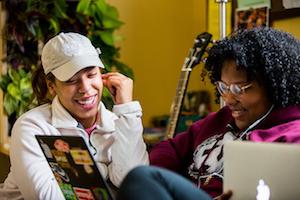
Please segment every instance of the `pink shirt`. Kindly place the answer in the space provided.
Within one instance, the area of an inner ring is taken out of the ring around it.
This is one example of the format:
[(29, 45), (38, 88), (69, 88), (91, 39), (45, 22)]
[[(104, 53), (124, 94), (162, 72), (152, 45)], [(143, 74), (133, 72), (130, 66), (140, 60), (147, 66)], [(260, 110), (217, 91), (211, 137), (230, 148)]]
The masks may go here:
[(96, 123), (94, 124), (90, 127), (85, 129), (85, 130), (88, 134), (90, 137), (91, 132), (96, 128)]

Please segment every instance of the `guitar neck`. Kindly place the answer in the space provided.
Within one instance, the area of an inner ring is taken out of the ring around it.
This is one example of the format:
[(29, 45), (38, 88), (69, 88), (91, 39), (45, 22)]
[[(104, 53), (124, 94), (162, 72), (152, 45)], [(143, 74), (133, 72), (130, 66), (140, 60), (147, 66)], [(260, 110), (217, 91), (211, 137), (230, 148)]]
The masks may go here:
[(176, 94), (171, 106), (171, 110), (169, 120), (166, 131), (166, 138), (173, 138), (175, 132), (177, 127), (179, 116), (181, 111), (182, 105), (185, 95), (189, 78), (191, 70), (193, 70), (190, 68), (183, 68), (181, 71), (180, 79), (176, 90)]
[(191, 73), (193, 67), (200, 62), (206, 48), (210, 42), (212, 35), (206, 32), (203, 33), (198, 35), (194, 42), (194, 46), (190, 50), (189, 55), (185, 60), (184, 64), (181, 70), (181, 73), (179, 82), (177, 88), (175, 97), (172, 103), (170, 115), (169, 120), (166, 131), (166, 139), (173, 138), (178, 123), (178, 119), (180, 115), (181, 110), (187, 87), (188, 81), (189, 81), (190, 71)]

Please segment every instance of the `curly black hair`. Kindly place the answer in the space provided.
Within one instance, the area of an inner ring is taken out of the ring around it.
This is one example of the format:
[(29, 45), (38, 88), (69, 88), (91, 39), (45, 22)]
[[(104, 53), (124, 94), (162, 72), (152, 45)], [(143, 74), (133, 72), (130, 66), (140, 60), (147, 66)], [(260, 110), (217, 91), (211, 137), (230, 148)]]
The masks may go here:
[[(275, 106), (285, 107), (291, 105), (299, 105), (300, 101), (300, 41), (296, 39), (288, 33), (270, 28), (266, 27), (264, 28), (256, 28), (248, 30), (239, 30), (227, 37), (215, 43), (208, 52), (208, 57), (203, 70), (202, 77), (208, 73), (210, 79), (213, 84), (221, 78), (221, 70), (225, 60), (234, 59), (239, 69), (240, 68), (246, 69), (248, 80), (256, 80), (267, 88), (267, 94)], [(217, 92), (217, 97), (221, 96)]]

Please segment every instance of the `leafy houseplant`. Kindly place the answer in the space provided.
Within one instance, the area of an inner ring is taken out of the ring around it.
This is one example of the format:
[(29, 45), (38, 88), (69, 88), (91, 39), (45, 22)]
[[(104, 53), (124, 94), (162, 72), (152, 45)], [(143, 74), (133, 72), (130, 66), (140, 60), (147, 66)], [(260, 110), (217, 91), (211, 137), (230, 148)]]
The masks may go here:
[[(30, 82), (32, 72), (40, 63), (39, 59), (41, 47), (47, 40), (60, 32), (67, 32), (71, 31), (81, 33), (89, 37), (95, 47), (101, 47), (101, 58), (106, 67), (106, 71), (116, 70), (132, 78), (133, 78), (133, 72), (128, 66), (118, 60), (119, 54), (119, 49), (114, 45), (118, 38), (113, 32), (123, 24), (118, 18), (118, 13), (116, 8), (106, 3), (105, 0), (7, 0), (4, 5), (7, 12), (7, 18), (5, 38), (7, 45), (7, 55), (4, 60), (7, 64), (7, 73), (0, 76), (0, 86), (4, 93), (4, 107), (9, 117), (12, 116), (18, 117), (30, 108), (36, 105), (34, 99)], [(109, 109), (113, 104), (108, 91), (104, 90), (102, 99)]]
[(14, 115), (18, 116), (20, 115), (26, 110), (31, 107), (32, 98), (31, 77), (31, 71), (27, 72), (23, 69), (21, 68), (15, 69), (11, 67), (9, 67), (7, 74), (7, 75), (2, 76), (1, 80), (0, 85), (4, 92), (5, 93), (4, 98), (4, 105), (3, 105), (8, 115)]

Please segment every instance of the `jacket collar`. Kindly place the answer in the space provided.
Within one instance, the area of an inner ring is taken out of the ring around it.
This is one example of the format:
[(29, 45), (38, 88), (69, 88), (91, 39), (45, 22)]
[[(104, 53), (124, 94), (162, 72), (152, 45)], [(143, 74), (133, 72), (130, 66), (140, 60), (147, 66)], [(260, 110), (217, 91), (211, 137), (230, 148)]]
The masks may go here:
[(78, 125), (78, 123), (71, 115), (61, 104), (57, 96), (56, 95), (52, 102), (51, 106), (52, 110), (52, 125), (57, 128), (66, 128), (77, 127)]
[[(77, 121), (62, 105), (59, 100), (57, 96), (53, 99), (51, 106), (52, 108), (52, 125), (57, 128), (71, 128), (82, 127)], [(107, 110), (102, 102), (100, 102), (99, 107), (99, 119), (97, 122), (97, 129), (101, 129), (103, 131), (107, 132), (111, 132), (115, 130), (114, 121), (117, 117), (112, 113), (108, 110)]]
[[(272, 111), (266, 117), (266, 118), (261, 121), (254, 129), (265, 129), (284, 123), (300, 119), (300, 105), (290, 105), (292, 106), (283, 107), (274, 107)], [(231, 125), (236, 131), (236, 127), (234, 124), (234, 120), (232, 116), (230, 115), (228, 121)], [(221, 109), (227, 113), (232, 113), (231, 112), (231, 111), (227, 106)]]
[(298, 105), (290, 105), (292, 106), (283, 107), (285, 108), (281, 107), (274, 108), (272, 112), (267, 116), (265, 120), (261, 121), (263, 122), (258, 125), (258, 128), (263, 128), (261, 129), (268, 128), (269, 128), (273, 126), (282, 124), (288, 122), (300, 119), (300, 106)]

